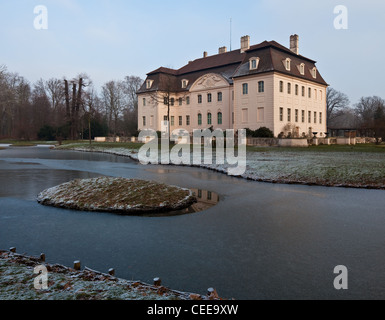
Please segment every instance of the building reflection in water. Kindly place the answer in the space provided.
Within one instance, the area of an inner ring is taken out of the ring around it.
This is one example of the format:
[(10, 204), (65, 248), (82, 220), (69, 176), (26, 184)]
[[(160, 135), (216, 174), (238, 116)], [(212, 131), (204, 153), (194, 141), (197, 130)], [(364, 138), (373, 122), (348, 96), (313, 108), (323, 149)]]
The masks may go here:
[(192, 188), (189, 190), (193, 191), (193, 192), (197, 199), (197, 202), (187, 208), (181, 210), (164, 213), (160, 213), (146, 214), (143, 216), (151, 217), (172, 216), (188, 214), (200, 212), (204, 211), (216, 205), (219, 201), (219, 195), (216, 193), (210, 191)]

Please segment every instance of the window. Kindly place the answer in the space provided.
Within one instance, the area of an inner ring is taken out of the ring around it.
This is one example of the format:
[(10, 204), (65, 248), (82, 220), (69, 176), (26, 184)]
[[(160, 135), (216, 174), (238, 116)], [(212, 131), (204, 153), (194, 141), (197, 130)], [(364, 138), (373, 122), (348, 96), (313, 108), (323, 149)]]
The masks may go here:
[(223, 122), (222, 117), (222, 113), (220, 112), (219, 111), (217, 115), (218, 121), (218, 125), (222, 125), (222, 120)]
[(317, 112), (314, 112), (314, 122), (316, 125), (317, 121)]
[(256, 70), (258, 68), (259, 62), (260, 59), (258, 58), (251, 58), (249, 61), (249, 66), (250, 70)]
[(291, 59), (287, 58), (284, 62), (285, 67), (287, 71), (290, 71), (291, 69)]
[(175, 117), (173, 116), (171, 116), (171, 126), (174, 126), (175, 124)]
[(303, 62), (300, 66), (300, 74), (303, 75), (305, 74), (305, 65)]
[(168, 121), (168, 116), (166, 114), (164, 117), (164, 121)]
[(210, 191), (208, 191), (207, 196), (207, 200), (212, 200), (212, 192)]
[(209, 113), (207, 115), (207, 121), (208, 125), (211, 125), (212, 123), (212, 115), (213, 114)]
[(222, 92), (218, 92), (217, 97), (218, 102), (222, 102), (223, 97)]
[(291, 83), (288, 83), (287, 88), (287, 93), (290, 94), (291, 94)]
[(143, 98), (143, 106), (146, 106), (146, 98)]
[(235, 122), (235, 116), (233, 111), (232, 113), (232, 124), (236, 123)]
[(243, 95), (247, 95), (248, 93), (248, 84), (246, 83), (242, 85)]
[(310, 99), (312, 95), (311, 91), (311, 88), (309, 88), (308, 91), (308, 96)]
[(164, 105), (168, 105), (168, 97), (164, 97), (164, 103), (163, 101)]
[(202, 102), (202, 95), (198, 95), (198, 104), (201, 104)]
[(283, 116), (284, 118), (283, 112), (283, 108), (280, 108), (280, 121), (283, 121)]
[(190, 103), (190, 97), (186, 97), (186, 104), (189, 105)]
[(320, 99), (322, 102), (323, 98), (323, 93), (321, 89), (319, 92)]
[(183, 124), (183, 117), (181, 116), (179, 116), (179, 126), (182, 126)]
[(198, 190), (198, 198), (202, 198), (202, 190)]
[(146, 118), (147, 117), (143, 116), (143, 126), (146, 126)]
[(264, 81), (260, 81), (259, 83), (258, 81), (258, 92), (260, 93), (264, 93)]
[(146, 89), (150, 89), (152, 87), (153, 81), (154, 80), (147, 80), (146, 83)]
[(186, 115), (186, 125), (189, 126), (190, 126), (190, 116), (188, 115)]
[(243, 123), (247, 123), (248, 121), (248, 109), (244, 108), (246, 109), (242, 109), (242, 121)]
[(320, 112), (319, 115), (319, 123), (322, 124), (322, 120), (323, 120), (322, 116), (322, 112)]
[(298, 96), (299, 92), (299, 87), (296, 83), (295, 88), (295, 95)]
[(290, 122), (291, 122), (291, 110), (292, 109), (288, 108), (288, 114), (287, 121)]
[(280, 81), (280, 89), (279, 89), (282, 94), (284, 90), (284, 85), (283, 81)]
[(179, 106), (182, 106), (183, 100), (184, 99), (180, 98), (178, 100)]
[(302, 123), (306, 122), (305, 121), (305, 112), (306, 111), (302, 110)]
[(210, 103), (212, 102), (212, 94), (210, 93), (208, 94), (207, 95), (207, 102)]
[(257, 109), (257, 122), (264, 122), (264, 109), (265, 108), (261, 107)]
[(318, 90), (314, 89), (314, 99), (317, 100), (317, 91)]
[(311, 111), (309, 111), (308, 114), (308, 123), (311, 123)]
[(317, 77), (317, 69), (315, 66), (312, 70), (312, 76), (315, 80)]
[(298, 122), (299, 117), (299, 113), (298, 109), (295, 109), (295, 122)]
[(150, 118), (150, 126), (153, 126), (154, 122), (154, 118), (153, 114)]
[(170, 105), (173, 106), (174, 106), (175, 102), (175, 100), (176, 99), (172, 98), (170, 100)]
[(199, 113), (198, 116), (198, 125), (201, 126), (202, 124), (202, 114)]
[(182, 80), (182, 88), (187, 88), (188, 82), (188, 80), (184, 80), (186, 79)]
[(302, 86), (302, 97), (305, 97), (305, 86)]

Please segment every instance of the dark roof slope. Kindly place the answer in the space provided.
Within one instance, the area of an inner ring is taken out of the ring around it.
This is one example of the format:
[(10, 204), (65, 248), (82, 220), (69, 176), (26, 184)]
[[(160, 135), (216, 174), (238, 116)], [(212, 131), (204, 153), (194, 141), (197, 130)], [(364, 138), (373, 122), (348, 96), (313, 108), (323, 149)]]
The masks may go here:
[[(200, 77), (210, 72), (220, 74), (232, 85), (234, 78), (246, 76), (274, 71), (326, 85), (327, 84), (318, 71), (316, 79), (312, 77), (311, 71), (315, 65), (315, 61), (294, 53), (289, 49), (274, 41), (265, 41), (259, 44), (251, 46), (250, 49), (242, 53), (241, 50), (235, 50), (228, 52), (202, 58), (192, 61), (178, 70), (161, 67), (147, 74), (147, 78), (154, 81), (151, 89), (146, 89), (145, 82), (137, 93), (159, 91), (168, 91), (177, 92), (188, 91), (196, 80)], [(259, 65), (257, 70), (249, 70), (249, 59), (252, 57), (260, 57)], [(286, 58), (290, 58), (292, 62), (290, 71), (286, 70), (283, 62)], [(298, 67), (301, 63), (305, 63), (305, 74), (301, 76)], [(182, 78), (189, 81), (187, 88), (182, 88)]]

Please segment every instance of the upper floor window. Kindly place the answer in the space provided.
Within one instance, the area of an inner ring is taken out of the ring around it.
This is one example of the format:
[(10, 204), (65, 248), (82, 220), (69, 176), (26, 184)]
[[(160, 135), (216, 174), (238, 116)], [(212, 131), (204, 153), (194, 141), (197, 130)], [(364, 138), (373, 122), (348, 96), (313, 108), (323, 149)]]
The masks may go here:
[(223, 96), (222, 92), (218, 92), (217, 97), (218, 102), (222, 102)]
[(198, 95), (198, 104), (201, 104), (202, 102), (202, 95)]
[(288, 95), (289, 94), (291, 94), (291, 83), (288, 83), (287, 88)]
[(150, 89), (152, 87), (153, 81), (154, 80), (147, 80), (146, 83), (146, 89)]
[(190, 103), (190, 97), (186, 97), (186, 104), (189, 105)]
[(299, 67), (300, 71), (300, 74), (303, 75), (305, 74), (305, 64), (303, 63), (301, 63)]
[(164, 103), (163, 101), (164, 105), (168, 105), (169, 98), (168, 97), (164, 97)]
[(291, 60), (292, 59), (288, 58), (284, 60), (284, 64), (287, 71), (290, 71), (291, 69)]
[(183, 99), (181, 98), (178, 99), (179, 106), (182, 106), (183, 102)]
[(182, 88), (187, 88), (188, 84), (189, 81), (185, 79), (183, 79), (182, 82)]
[(143, 119), (143, 126), (146, 126), (146, 118), (144, 115), (142, 119)]
[(202, 125), (202, 115), (200, 112), (198, 115), (198, 125)]
[(170, 100), (170, 105), (173, 106), (174, 106), (175, 102), (175, 100), (176, 99), (172, 98)]
[(297, 95), (298, 97), (299, 91), (299, 87), (296, 83), (295, 88), (295, 95)]
[(281, 89), (279, 89), (282, 94), (284, 90), (284, 85), (283, 81), (280, 81), (280, 86), (279, 84), (280, 88)]
[(305, 86), (302, 86), (302, 97), (305, 97)]
[(242, 89), (243, 95), (247, 95), (248, 93), (248, 85), (249, 84), (245, 83), (242, 85)]
[(279, 116), (280, 121), (283, 121), (284, 115), (284, 110), (281, 106)]
[(212, 102), (212, 94), (210, 93), (208, 94), (207, 95), (207, 102), (210, 103)]
[(264, 81), (260, 81), (259, 83), (258, 81), (258, 91), (259, 93), (263, 93), (264, 91)]
[(143, 106), (146, 106), (146, 98), (143, 98)]
[(249, 68), (250, 70), (254, 70), (258, 69), (259, 61), (261, 59), (257, 58), (251, 58), (249, 61)]
[(311, 88), (308, 88), (308, 97), (311, 98), (312, 97), (312, 93)]
[(311, 74), (312, 72), (312, 77), (315, 78), (317, 78), (317, 68), (315, 67), (313, 68)]

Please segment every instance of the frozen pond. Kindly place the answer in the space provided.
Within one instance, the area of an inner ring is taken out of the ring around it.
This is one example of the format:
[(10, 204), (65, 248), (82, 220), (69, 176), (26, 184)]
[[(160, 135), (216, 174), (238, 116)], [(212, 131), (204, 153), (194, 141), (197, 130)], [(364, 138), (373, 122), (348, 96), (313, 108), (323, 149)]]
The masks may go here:
[[(19, 252), (35, 256), (46, 252), (48, 262), (71, 266), (74, 260), (81, 260), (83, 265), (103, 272), (115, 267), (117, 277), (152, 282), (153, 277), (161, 277), (164, 285), (175, 289), (205, 294), (207, 287), (215, 287), (222, 297), (240, 299), (385, 299), (385, 191), (267, 184), (243, 180), (203, 169), (169, 166), (142, 166), (126, 158), (111, 155), (52, 150), (40, 147), (12, 148), (0, 150), (0, 249), (16, 246)], [(219, 195), (219, 204), (201, 212), (182, 215), (159, 217), (136, 217), (74, 211), (40, 206), (35, 200), (36, 195), (42, 190), (76, 178), (89, 178), (102, 175), (117, 176), (152, 180), (194, 189), (207, 199), (209, 190)], [(333, 271), (336, 265), (345, 265), (349, 271), (349, 290), (340, 291), (334, 290), (333, 281), (336, 276)]]

